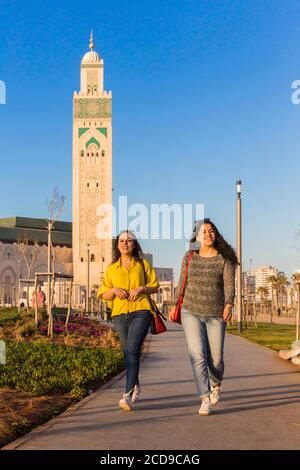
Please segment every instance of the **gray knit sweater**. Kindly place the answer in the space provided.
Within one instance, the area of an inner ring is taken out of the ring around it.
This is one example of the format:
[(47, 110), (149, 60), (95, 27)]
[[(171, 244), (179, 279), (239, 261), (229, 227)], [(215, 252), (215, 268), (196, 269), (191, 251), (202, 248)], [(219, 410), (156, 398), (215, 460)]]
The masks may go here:
[[(225, 304), (234, 304), (235, 290), (235, 268), (232, 262), (226, 259), (219, 253), (215, 257), (205, 258), (200, 256), (195, 251), (190, 264), (183, 302), (183, 307), (187, 309), (196, 315), (215, 316), (222, 317)], [(175, 295), (175, 302), (177, 302), (181, 293), (188, 260), (188, 251), (184, 256), (182, 263), (180, 278)]]

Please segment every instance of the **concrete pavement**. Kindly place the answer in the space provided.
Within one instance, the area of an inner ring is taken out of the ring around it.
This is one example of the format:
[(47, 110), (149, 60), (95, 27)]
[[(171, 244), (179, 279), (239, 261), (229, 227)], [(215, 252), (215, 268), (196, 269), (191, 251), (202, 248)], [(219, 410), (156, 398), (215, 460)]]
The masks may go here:
[(198, 410), (200, 403), (196, 395), (183, 332), (179, 325), (168, 324), (168, 332), (151, 338), (147, 353), (142, 363), (140, 377), (142, 388), (141, 401), (136, 404), (134, 411), (124, 412), (118, 408), (118, 400), (123, 392), (124, 374), (122, 374), (75, 406), (70, 408), (66, 412), (32, 432), (6, 446), (5, 449), (65, 449), (128, 450), (135, 449), (157, 450), (238, 449), (300, 449), (300, 368), (279, 359), (276, 353), (236, 336), (226, 335), (225, 362), (226, 368), (220, 403), (214, 408), (215, 413), (209, 417), (198, 416)]

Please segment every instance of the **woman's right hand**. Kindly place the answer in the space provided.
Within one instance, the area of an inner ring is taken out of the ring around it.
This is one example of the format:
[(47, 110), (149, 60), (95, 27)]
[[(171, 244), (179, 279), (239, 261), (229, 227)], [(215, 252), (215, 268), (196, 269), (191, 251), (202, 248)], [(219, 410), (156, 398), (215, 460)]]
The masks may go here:
[(173, 306), (170, 311), (169, 315), (169, 319), (172, 321), (174, 321), (174, 317), (176, 308), (176, 306)]
[(115, 295), (116, 296), (120, 299), (123, 300), (127, 299), (129, 294), (125, 289), (119, 288), (113, 288), (112, 290)]

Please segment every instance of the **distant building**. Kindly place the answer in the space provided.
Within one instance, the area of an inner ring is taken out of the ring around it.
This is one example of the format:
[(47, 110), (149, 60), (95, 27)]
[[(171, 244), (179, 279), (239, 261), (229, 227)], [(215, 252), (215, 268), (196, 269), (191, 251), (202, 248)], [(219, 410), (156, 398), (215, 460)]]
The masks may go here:
[(174, 296), (174, 276), (172, 268), (162, 268), (154, 267), (160, 286), (156, 301), (160, 304), (163, 304), (164, 301), (169, 303), (173, 302)]
[(254, 295), (256, 291), (256, 283), (254, 274), (247, 272), (243, 272), (242, 275), (242, 293), (244, 298), (246, 298), (248, 296)]
[[(27, 240), (31, 246), (35, 245), (34, 260), (31, 271), (30, 278), (33, 279), (35, 272), (47, 272), (47, 243), (48, 233), (46, 228), (47, 224), (46, 219), (39, 219), (19, 217), (0, 218), (0, 301), (2, 305), (16, 304), (20, 286), (19, 283), (20, 279), (28, 279), (28, 271), (25, 258), (22, 254), (18, 243)], [(55, 270), (58, 272), (72, 274), (72, 224), (69, 222), (56, 222), (52, 234), (52, 239), (55, 255)], [(25, 289), (24, 284), (21, 287), (20, 297), (22, 297)]]
[(271, 284), (269, 280), (270, 276), (275, 276), (279, 273), (278, 272), (277, 268), (270, 266), (263, 266), (254, 270), (255, 281), (256, 291), (257, 293), (258, 288), (261, 287), (266, 287), (268, 290), (268, 295), (265, 297), (270, 300), (271, 300), (272, 294)]

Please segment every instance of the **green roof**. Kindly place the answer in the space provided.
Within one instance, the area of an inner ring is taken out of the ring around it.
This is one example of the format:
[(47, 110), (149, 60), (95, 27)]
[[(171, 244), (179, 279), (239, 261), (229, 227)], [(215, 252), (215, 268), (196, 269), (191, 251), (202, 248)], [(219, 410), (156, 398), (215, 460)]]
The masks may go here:
[[(20, 217), (0, 218), (0, 241), (8, 243), (13, 243), (20, 239), (28, 238), (32, 242), (36, 242), (39, 244), (47, 244), (48, 237), (48, 233), (46, 228), (47, 224), (47, 219), (39, 219)], [(56, 221), (52, 233), (52, 241), (53, 245), (58, 245), (72, 247), (72, 222), (66, 222)]]

